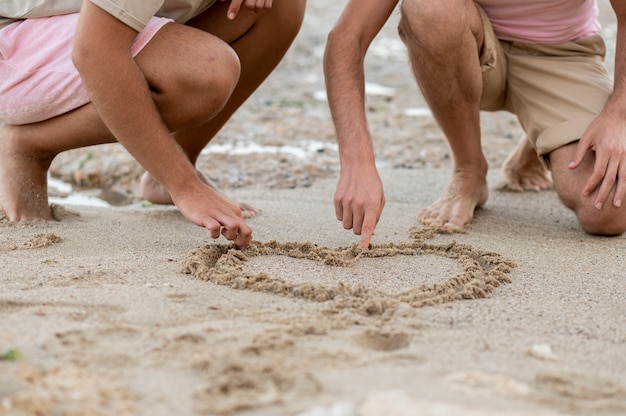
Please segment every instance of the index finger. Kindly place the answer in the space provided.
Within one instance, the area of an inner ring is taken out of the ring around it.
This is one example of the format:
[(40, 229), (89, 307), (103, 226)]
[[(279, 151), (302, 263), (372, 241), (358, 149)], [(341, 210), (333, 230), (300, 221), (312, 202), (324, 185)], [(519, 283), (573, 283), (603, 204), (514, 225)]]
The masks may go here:
[(361, 238), (359, 243), (359, 247), (367, 249), (369, 247), (371, 239), (374, 234), (376, 225), (378, 220), (378, 215), (373, 215), (371, 211), (366, 211), (363, 223), (361, 229)]
[(568, 169), (576, 169), (582, 162), (587, 152), (590, 148), (588, 141), (583, 137), (578, 141), (574, 155), (573, 159), (568, 165)]

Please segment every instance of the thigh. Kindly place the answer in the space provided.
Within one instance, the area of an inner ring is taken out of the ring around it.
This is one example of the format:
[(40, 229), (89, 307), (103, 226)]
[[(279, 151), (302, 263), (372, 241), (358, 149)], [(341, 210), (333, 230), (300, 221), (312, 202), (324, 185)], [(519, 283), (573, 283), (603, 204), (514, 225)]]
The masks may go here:
[(483, 42), (479, 57), (482, 73), (483, 87), (481, 101), (481, 110), (488, 111), (496, 111), (505, 109), (506, 101), (507, 69), (507, 60), (500, 41), (497, 39), (492, 26), (486, 14), (478, 4), (477, 7), (483, 26)]
[[(19, 21), (0, 30), (0, 42), (2, 53), (0, 60), (0, 120), (10, 124), (28, 124), (48, 119), (68, 112), (88, 103), (89, 99), (83, 87), (80, 76), (73, 64), (72, 59), (73, 40), (78, 20), (78, 13)], [(171, 20), (160, 18), (153, 18), (143, 32), (139, 33), (132, 46), (133, 57), (141, 51), (159, 29)]]
[(523, 128), (540, 155), (545, 155), (552, 151), (565, 145), (579, 140), (588, 126), (599, 114), (612, 91), (612, 82), (603, 61), (604, 53), (604, 44), (600, 36), (594, 36), (559, 45), (526, 45), (513, 43), (507, 52), (509, 65), (508, 90), (509, 101)]
[(239, 69), (239, 59), (231, 47), (225, 42), (213, 34), (182, 24), (174, 23), (166, 26), (156, 34), (135, 58), (153, 92), (160, 93), (178, 91), (192, 92), (196, 86), (202, 86), (207, 80), (224, 73), (237, 73)]

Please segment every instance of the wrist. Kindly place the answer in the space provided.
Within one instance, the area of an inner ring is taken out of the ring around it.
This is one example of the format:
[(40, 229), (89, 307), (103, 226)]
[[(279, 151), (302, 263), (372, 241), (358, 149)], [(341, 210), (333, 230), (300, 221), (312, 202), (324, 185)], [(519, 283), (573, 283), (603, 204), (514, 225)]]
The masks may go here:
[(193, 170), (182, 173), (174, 173), (168, 174), (164, 181), (164, 185), (173, 200), (184, 198), (189, 195), (196, 194), (202, 192), (205, 185), (200, 179), (194, 168)]

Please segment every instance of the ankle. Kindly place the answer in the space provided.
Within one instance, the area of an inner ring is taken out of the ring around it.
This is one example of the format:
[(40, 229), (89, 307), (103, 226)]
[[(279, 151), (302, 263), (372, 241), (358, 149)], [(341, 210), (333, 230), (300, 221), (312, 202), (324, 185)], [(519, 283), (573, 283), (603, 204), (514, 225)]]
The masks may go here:
[(488, 170), (488, 163), (484, 157), (480, 157), (482, 158), (477, 158), (466, 161), (455, 160), (453, 172), (462, 174), (467, 175), (475, 175), (481, 177), (486, 177)]

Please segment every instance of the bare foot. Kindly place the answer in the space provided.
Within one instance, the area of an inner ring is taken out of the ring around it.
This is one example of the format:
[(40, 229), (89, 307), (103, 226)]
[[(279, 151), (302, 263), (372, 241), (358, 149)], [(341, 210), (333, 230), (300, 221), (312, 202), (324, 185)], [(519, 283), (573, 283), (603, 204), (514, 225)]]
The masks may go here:
[(524, 135), (513, 151), (507, 158), (502, 166), (503, 182), (498, 188), (504, 191), (509, 191), (520, 192), (529, 190), (538, 192), (542, 190), (551, 189), (553, 185), (548, 169), (542, 164), (537, 155), (535, 150)]
[(48, 201), (47, 188), (47, 170), (52, 160), (38, 158), (26, 152), (23, 145), (23, 138), (19, 136), (21, 126), (0, 125), (0, 207), (8, 219), (14, 222), (40, 220), (54, 220)]
[(459, 230), (472, 221), (475, 209), (485, 204), (488, 198), (489, 192), (485, 175), (467, 171), (455, 170), (451, 179), (440, 198), (429, 207), (421, 209), (418, 214), (418, 218), (423, 224), (434, 227), (440, 227), (449, 230)]
[[(156, 204), (169, 205), (173, 204), (172, 198), (167, 191), (156, 179), (146, 172), (141, 178), (140, 189), (140, 193), (142, 197), (151, 202)], [(231, 201), (233, 204), (238, 205), (244, 218), (252, 218), (259, 214), (260, 210), (248, 204), (235, 202)], [(230, 200), (212, 181), (199, 171), (197, 171), (198, 175), (203, 182), (210, 186), (227, 199)]]

